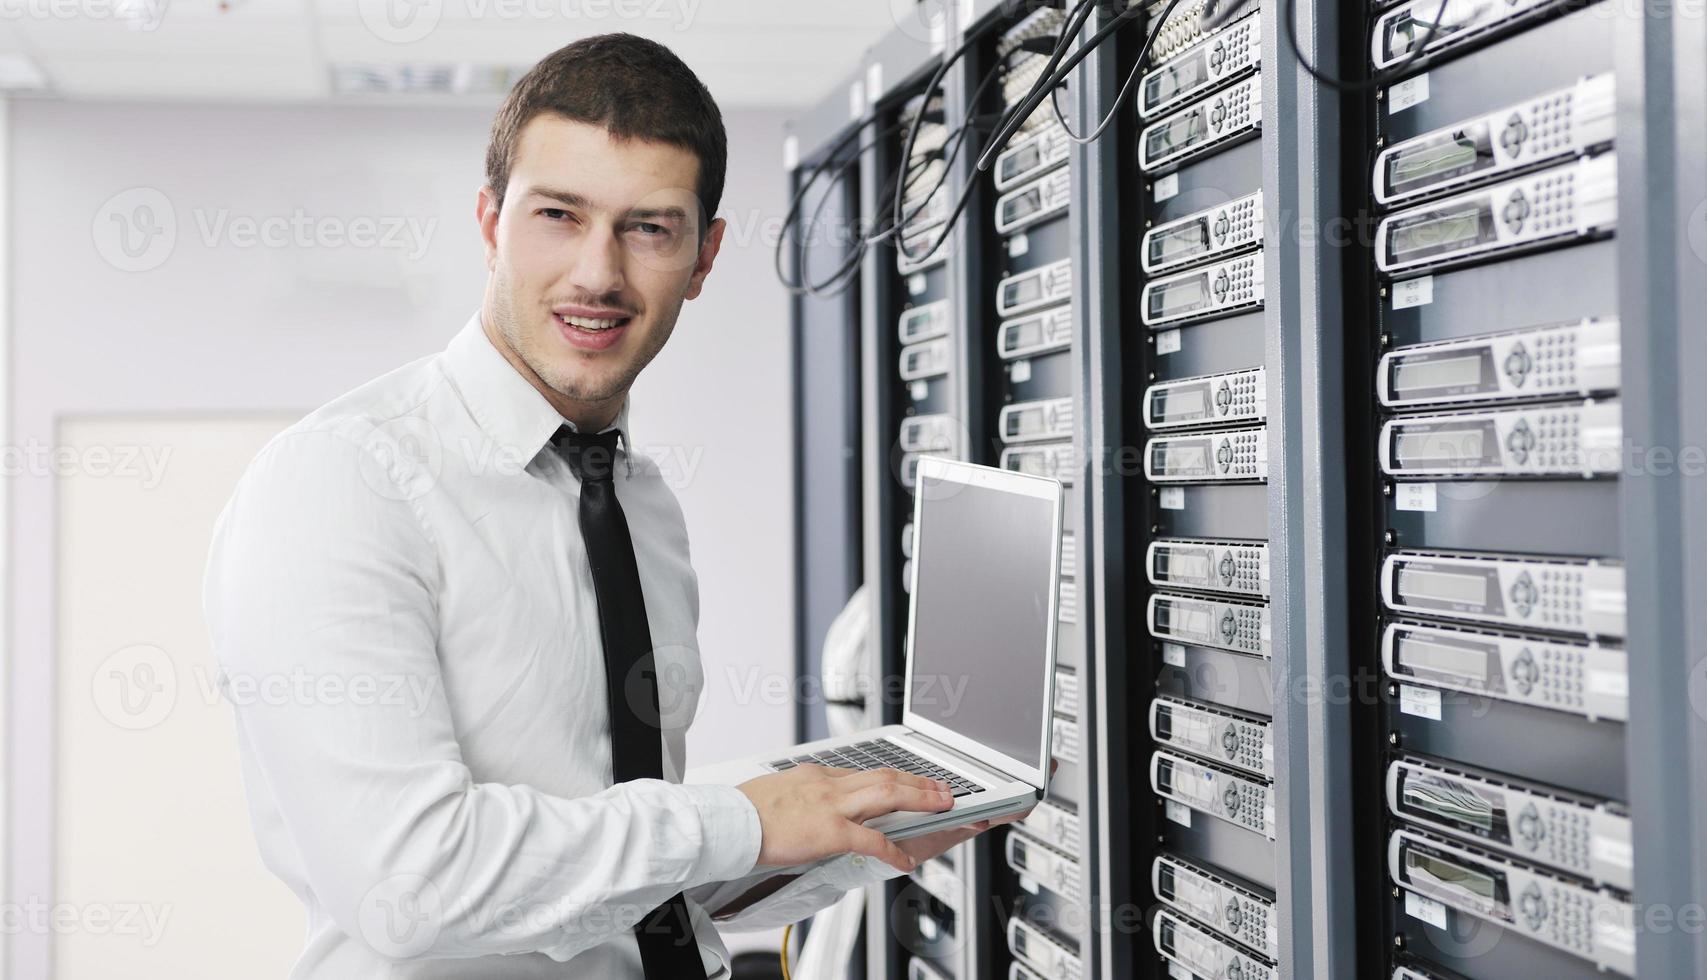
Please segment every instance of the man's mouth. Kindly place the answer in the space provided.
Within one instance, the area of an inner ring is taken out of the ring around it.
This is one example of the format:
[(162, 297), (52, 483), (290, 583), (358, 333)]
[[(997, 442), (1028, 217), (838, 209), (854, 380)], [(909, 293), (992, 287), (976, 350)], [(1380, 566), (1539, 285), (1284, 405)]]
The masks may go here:
[(617, 342), (632, 319), (631, 315), (618, 311), (577, 308), (559, 308), (552, 313), (560, 331), (572, 346), (585, 350), (604, 350)]

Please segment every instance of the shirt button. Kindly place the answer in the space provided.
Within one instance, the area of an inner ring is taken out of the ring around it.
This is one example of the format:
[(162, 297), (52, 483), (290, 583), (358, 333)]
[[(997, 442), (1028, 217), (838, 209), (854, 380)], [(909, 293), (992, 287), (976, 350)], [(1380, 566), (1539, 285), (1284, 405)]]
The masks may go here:
[(856, 855), (852, 855), (852, 864), (856, 867), (864, 868), (866, 858), (862, 855), (854, 854)]

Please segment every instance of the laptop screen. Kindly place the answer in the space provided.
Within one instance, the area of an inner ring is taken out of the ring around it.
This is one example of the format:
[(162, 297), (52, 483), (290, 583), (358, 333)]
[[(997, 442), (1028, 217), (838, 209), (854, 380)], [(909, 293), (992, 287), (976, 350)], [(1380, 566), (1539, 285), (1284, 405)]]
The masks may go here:
[(966, 464), (924, 460), (916, 487), (908, 706), (910, 713), (1028, 765), (1042, 766), (1043, 736), (1053, 652), (1054, 593), (1058, 587), (1059, 485), (1051, 481)]

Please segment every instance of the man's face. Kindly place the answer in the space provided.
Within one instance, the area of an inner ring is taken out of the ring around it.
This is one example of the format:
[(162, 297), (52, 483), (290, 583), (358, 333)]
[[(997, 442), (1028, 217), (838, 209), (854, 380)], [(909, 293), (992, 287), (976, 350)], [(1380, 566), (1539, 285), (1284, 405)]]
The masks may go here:
[(701, 240), (701, 209), (696, 193), (699, 163), (693, 151), (663, 143), (613, 139), (605, 128), (545, 113), (527, 123), (520, 134), (501, 211), (494, 210), (491, 189), (482, 189), (479, 213), (490, 274), (487, 315), (513, 362), (518, 359), (543, 383), (557, 408), (597, 416), (613, 414), (637, 375), (663, 347), (674, 327), (683, 301), (697, 297), (720, 244), (723, 221), (714, 221)]

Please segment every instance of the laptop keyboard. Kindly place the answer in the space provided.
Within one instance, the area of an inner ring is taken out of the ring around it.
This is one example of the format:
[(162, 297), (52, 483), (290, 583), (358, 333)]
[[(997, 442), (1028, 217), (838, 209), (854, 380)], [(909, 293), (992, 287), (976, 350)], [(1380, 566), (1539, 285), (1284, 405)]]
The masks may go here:
[(767, 765), (775, 771), (785, 771), (802, 764), (812, 764), (863, 771), (890, 768), (938, 780), (949, 785), (955, 798), (983, 791), (981, 787), (960, 775), (935, 764), (886, 739), (874, 739), (843, 746), (833, 750), (773, 761)]

